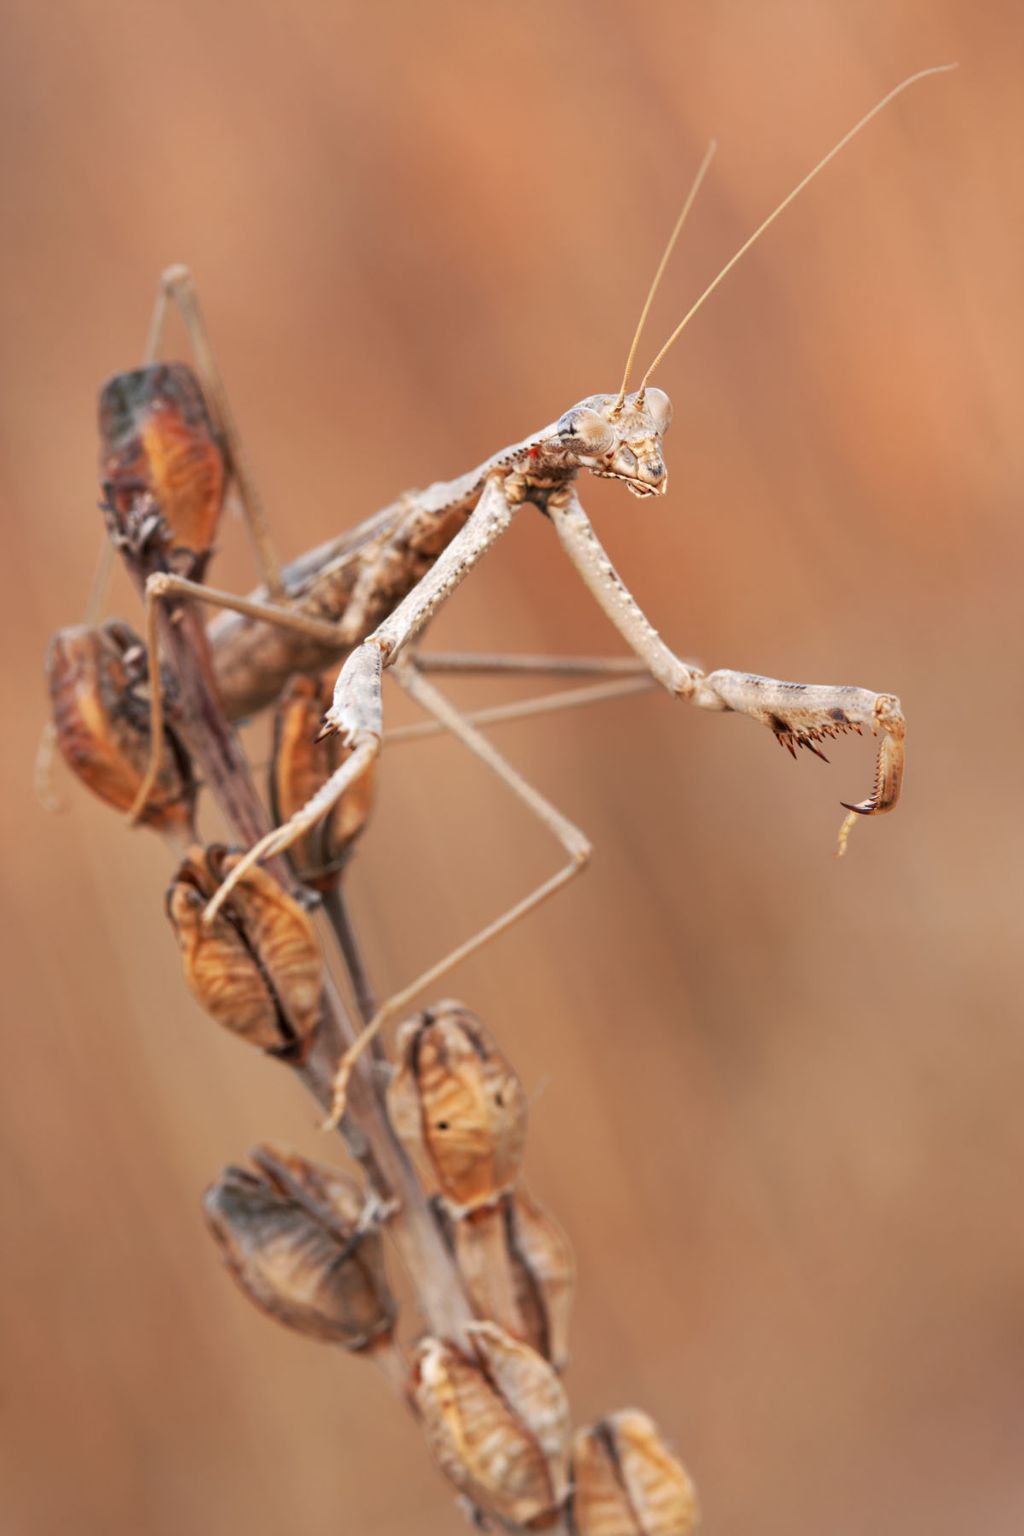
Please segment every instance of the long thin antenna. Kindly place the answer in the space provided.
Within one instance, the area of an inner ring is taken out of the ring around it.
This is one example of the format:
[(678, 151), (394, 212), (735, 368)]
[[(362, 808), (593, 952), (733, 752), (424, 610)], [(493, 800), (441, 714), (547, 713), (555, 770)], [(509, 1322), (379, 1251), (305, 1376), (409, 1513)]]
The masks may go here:
[(619, 393), (612, 414), (617, 413), (623, 405), (630, 375), (647, 318), (668, 262), (716, 150), (717, 142), (713, 138), (709, 143), (666, 246), (647, 295), (630, 348)]
[(807, 186), (850, 141), (879, 113), (898, 96), (915, 83), (930, 76), (951, 71), (959, 66), (954, 63), (924, 69), (907, 78), (889, 92), (866, 113), (829, 151), (782, 201), (748, 238), (694, 303), (659, 352), (645, 374), (641, 386), (641, 394), (655, 371), (682, 331), (745, 254)]

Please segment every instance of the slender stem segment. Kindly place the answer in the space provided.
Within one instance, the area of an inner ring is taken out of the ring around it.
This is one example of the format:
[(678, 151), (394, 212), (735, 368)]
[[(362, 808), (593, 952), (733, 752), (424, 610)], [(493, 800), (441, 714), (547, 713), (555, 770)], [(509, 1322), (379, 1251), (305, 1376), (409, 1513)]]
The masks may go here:
[(369, 978), (350, 914), (342, 883), (339, 879), (323, 896), (324, 912), (334, 932), (352, 983), (356, 1002), (365, 1025), (371, 1021), (377, 1010), (377, 999)]

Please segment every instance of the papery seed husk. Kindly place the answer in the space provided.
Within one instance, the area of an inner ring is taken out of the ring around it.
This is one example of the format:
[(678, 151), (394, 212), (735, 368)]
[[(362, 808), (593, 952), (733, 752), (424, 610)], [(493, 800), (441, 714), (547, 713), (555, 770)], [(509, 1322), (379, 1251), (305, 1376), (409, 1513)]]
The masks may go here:
[(294, 1043), (283, 1031), (279, 1010), (251, 953), (230, 919), (220, 912), (209, 926), (202, 919), (208, 897), (194, 888), (178, 882), (168, 891), (168, 913), (181, 950), (185, 979), (198, 1003), (215, 1021), (255, 1046), (272, 1052)]
[(453, 1221), (443, 1200), (436, 1199), (434, 1206), (474, 1311), (479, 1318), (492, 1320), (513, 1336), (544, 1353), (547, 1334), (543, 1314), (536, 1295), (523, 1275), (509, 1246), (504, 1202), (471, 1210)]
[[(252, 945), (297, 1038), (304, 1041), (314, 1030), (319, 1020), (323, 970), (322, 952), (310, 917), (267, 871), (257, 866), (250, 869), (232, 892), (228, 908), (237, 916), (247, 940)], [(243, 855), (211, 848), (208, 857), (220, 883), (239, 863)]]
[(682, 1464), (668, 1451), (652, 1419), (638, 1410), (623, 1410), (591, 1428), (578, 1431), (573, 1440), (573, 1527), (579, 1536), (691, 1536), (698, 1526), (699, 1514), (694, 1485)]
[(264, 1178), (230, 1166), (204, 1196), (204, 1212), (232, 1275), (253, 1302), (277, 1320), (307, 1336), (360, 1350), (391, 1335), (396, 1310), (384, 1277), (379, 1236), (371, 1232), (353, 1234), (343, 1243), (336, 1232), (321, 1225), (304, 1207)]
[[(119, 621), (109, 621), (101, 626), (70, 626), (60, 630), (51, 639), (46, 665), (57, 747), (70, 769), (90, 791), (118, 811), (127, 812), (133, 805), (149, 764), (151, 739), (145, 647), (128, 625)], [(196, 790), (188, 755), (173, 729), (167, 725), (157, 779), (138, 820), (159, 831), (190, 831)]]
[(534, 1344), (558, 1370), (564, 1370), (569, 1358), (569, 1324), (575, 1289), (575, 1265), (572, 1247), (563, 1229), (520, 1185), (504, 1203), (509, 1245), (515, 1258), (519, 1305), (525, 1319), (540, 1313), (543, 1325), (539, 1343)]
[(167, 563), (198, 580), (209, 556), (224, 501), (227, 477), (225, 460), (199, 384), (191, 369), (180, 363), (159, 363), (113, 376), (102, 389), (99, 406), (100, 474), (115, 521), (122, 529), (142, 502), (150, 501), (159, 520), (154, 534), (165, 548)]
[[(263, 1143), (251, 1150), (250, 1157), (262, 1174), (282, 1193), (297, 1201), (325, 1226), (334, 1231), (341, 1241), (348, 1241), (363, 1220), (366, 1207), (366, 1194), (353, 1179), (337, 1169), (314, 1161), (294, 1152)], [(378, 1237), (372, 1246), (381, 1247)]]
[(521, 1083), (484, 1026), (457, 1002), (443, 1002), (403, 1027), (398, 1038), (399, 1065), (387, 1091), (388, 1111), (393, 1127), (436, 1180), (438, 1188), (455, 1213), (492, 1202), (512, 1186), (520, 1170), (526, 1130), (527, 1102)]
[(413, 1379), (413, 1396), (431, 1453), (451, 1481), (485, 1512), (520, 1526), (543, 1518), (557, 1503), (548, 1463), (534, 1435), (521, 1423), (480, 1368), (448, 1343), (429, 1338), (420, 1344)]
[(588, 1428), (577, 1431), (573, 1438), (571, 1511), (573, 1536), (643, 1536), (643, 1529), (622, 1484), (610, 1446), (597, 1430)]
[(263, 869), (251, 869), (210, 924), (202, 918), (208, 900), (239, 857), (215, 846), (206, 851), (194, 847), (184, 861), (168, 893), (168, 911), (182, 954), (185, 979), (201, 1005), (218, 1023), (263, 1049), (294, 1056), (311, 1038), (319, 1021), (323, 963), (318, 941), (309, 916)]
[(562, 1501), (568, 1486), (569, 1405), (565, 1390), (550, 1364), (534, 1349), (511, 1336), (490, 1320), (467, 1324), (466, 1333), (481, 1365), (510, 1408), (534, 1436), (547, 1462), (556, 1504)]
[(642, 1514), (644, 1536), (686, 1536), (697, 1527), (699, 1516), (695, 1488), (685, 1468), (668, 1450), (653, 1420), (638, 1410), (624, 1410), (612, 1416), (610, 1422), (624, 1482), (633, 1504)]
[[(332, 700), (332, 691), (324, 681), (305, 676), (292, 677), (282, 694), (275, 713), (274, 742), (270, 774), (270, 797), (276, 823), (283, 823), (304, 806), (351, 754), (338, 732), (317, 741), (322, 718)], [(288, 859), (299, 881), (315, 889), (328, 890), (335, 884), (352, 846), (367, 824), (373, 803), (376, 763), (371, 761), (331, 810), (288, 850)]]
[(574, 1287), (574, 1263), (570, 1243), (559, 1225), (519, 1186), (514, 1193), (502, 1196), (495, 1205), (478, 1207), (453, 1219), (443, 1199), (433, 1202), (477, 1317), (497, 1322), (506, 1332), (528, 1344), (561, 1371), (568, 1361), (568, 1330)]

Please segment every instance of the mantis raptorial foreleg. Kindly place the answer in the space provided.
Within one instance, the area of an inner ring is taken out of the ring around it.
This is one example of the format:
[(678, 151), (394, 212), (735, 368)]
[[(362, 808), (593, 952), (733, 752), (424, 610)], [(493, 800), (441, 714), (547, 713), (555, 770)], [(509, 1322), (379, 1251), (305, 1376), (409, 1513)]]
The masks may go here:
[(898, 799), (903, 775), (905, 725), (899, 701), (893, 694), (878, 694), (851, 685), (808, 685), (722, 669), (707, 674), (675, 656), (660, 637), (618, 575), (600, 543), (572, 487), (562, 502), (549, 508), (561, 544), (597, 602), (633, 650), (668, 691), (709, 710), (744, 713), (768, 726), (793, 756), (801, 746), (824, 758), (816, 742), (848, 731), (882, 733), (873, 792), (855, 805), (843, 802), (849, 812), (840, 829), (838, 853), (842, 854), (856, 816), (879, 814), (891, 809)]
[[(465, 675), (613, 676), (620, 681), (595, 684), (470, 712), (465, 717), (476, 724), (495, 724), (607, 701), (647, 690), (652, 681), (644, 662), (634, 657), (599, 658), (439, 653), (435, 656), (417, 656), (416, 664), (420, 671)], [(282, 628), (312, 640), (340, 646), (345, 638), (342, 626), (305, 614), (300, 610), (225, 592), (163, 571), (148, 578), (145, 596), (145, 618), (151, 710), (151, 759), (129, 818), (135, 820), (147, 803), (160, 769), (164, 717), (158, 653), (159, 604), (187, 598)], [(388, 743), (436, 735), (445, 728), (436, 721), (424, 721), (387, 732)]]
[(570, 861), (495, 919), (438, 961), (380, 1007), (372, 1021), (340, 1058), (334, 1082), (334, 1096), (329, 1124), (336, 1124), (344, 1112), (348, 1080), (360, 1054), (386, 1024), (421, 992), (433, 986), (443, 976), (530, 913), (569, 882), (587, 865), (592, 849), (587, 836), (535, 789), (417, 668), (414, 660), (400, 660), (393, 670), (396, 682), (442, 726), (496, 773), (562, 845)]
[(403, 648), (412, 642), (437, 610), (509, 526), (516, 510), (506, 499), (502, 477), (495, 476), (489, 479), (466, 524), (438, 557), (421, 581), (347, 658), (339, 674), (332, 703), (325, 716), (324, 734), (338, 730), (352, 751), (348, 759), (295, 816), (256, 843), (235, 866), (206, 909), (206, 919), (211, 921), (238, 880), (255, 864), (288, 849), (336, 803), (351, 782), (379, 752), (383, 731), (380, 697), (381, 670), (394, 664)]

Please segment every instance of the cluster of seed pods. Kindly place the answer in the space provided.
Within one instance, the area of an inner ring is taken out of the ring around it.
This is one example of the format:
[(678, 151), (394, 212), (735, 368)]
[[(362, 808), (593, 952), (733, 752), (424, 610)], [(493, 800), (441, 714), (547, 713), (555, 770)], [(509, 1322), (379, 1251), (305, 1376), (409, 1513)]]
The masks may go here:
[(478, 1509), (508, 1523), (536, 1530), (564, 1515), (578, 1536), (685, 1536), (697, 1527), (694, 1486), (647, 1416), (629, 1411), (570, 1436), (568, 1405), (560, 1378), (568, 1360), (568, 1325), (574, 1280), (572, 1251), (562, 1230), (527, 1193), (520, 1181), (528, 1104), (519, 1078), (481, 1022), (457, 1002), (444, 1002), (402, 1027), (387, 1099), (390, 1120), (436, 1191), (434, 1202), (480, 1322), (471, 1327), (468, 1349), (432, 1337), (419, 1342), (414, 1361), (414, 1399), (438, 1464)]
[[(209, 562), (230, 476), (223, 446), (194, 374), (183, 364), (158, 364), (114, 376), (101, 391), (99, 409), (101, 502), (112, 544), (131, 558), (137, 583), (157, 568), (197, 579)], [(151, 748), (146, 646), (126, 623), (115, 621), (64, 627), (52, 637), (46, 663), (55, 744), (72, 772), (97, 796), (120, 813), (130, 810), (143, 783)], [(184, 740), (176, 725), (177, 701), (172, 677), (162, 678), (164, 705), (163, 749), (158, 779), (136, 819), (168, 836), (179, 847), (193, 836), (197, 779)]]
[(523, 1189), (520, 1177), (526, 1127), (526, 1100), (522, 1085), (483, 1024), (459, 1004), (446, 1001), (403, 1026), (386, 1096), (390, 1122), (419, 1166), (477, 1318), (457, 1341), (430, 1335), (396, 1345), (396, 1307), (386, 1280), (378, 1217), (371, 1203), (335, 1171), (262, 1147), (253, 1153), (256, 1173), (229, 1167), (206, 1195), (206, 1215), (233, 1275), (254, 1302), (279, 1320), (308, 1335), (372, 1355), (397, 1352), (407, 1391), (433, 1457), (485, 1528), (542, 1530), (560, 1522), (579, 1536), (689, 1536), (698, 1521), (693, 1484), (647, 1415), (629, 1409), (572, 1435), (563, 1379), (573, 1281), (572, 1251), (561, 1229)]

